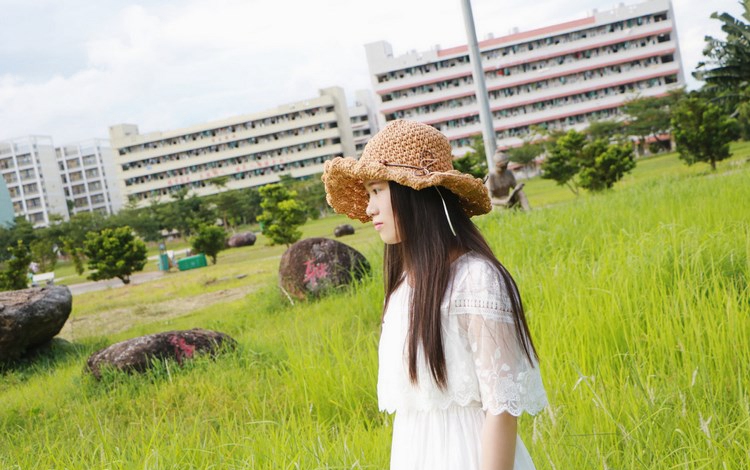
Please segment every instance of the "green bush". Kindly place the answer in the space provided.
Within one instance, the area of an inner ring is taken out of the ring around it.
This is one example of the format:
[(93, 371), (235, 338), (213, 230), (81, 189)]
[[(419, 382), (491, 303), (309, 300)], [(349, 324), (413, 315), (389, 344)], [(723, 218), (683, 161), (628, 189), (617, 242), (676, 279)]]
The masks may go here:
[(89, 267), (93, 272), (87, 277), (95, 281), (117, 277), (125, 284), (129, 284), (131, 274), (141, 270), (145, 267), (147, 260), (147, 248), (144, 242), (135, 236), (129, 225), (112, 229), (105, 229), (98, 233), (90, 232), (86, 235), (84, 252), (89, 261)]
[(218, 253), (226, 247), (226, 233), (223, 228), (216, 226), (203, 225), (199, 227), (198, 233), (192, 240), (192, 247), (194, 252), (199, 253), (203, 253), (211, 259), (212, 264), (216, 264)]

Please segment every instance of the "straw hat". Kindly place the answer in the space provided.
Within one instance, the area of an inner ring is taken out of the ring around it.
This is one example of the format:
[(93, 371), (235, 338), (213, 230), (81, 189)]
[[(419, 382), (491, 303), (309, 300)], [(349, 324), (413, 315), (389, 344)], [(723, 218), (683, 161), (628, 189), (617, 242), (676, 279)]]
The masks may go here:
[(372, 219), (365, 213), (369, 198), (363, 184), (367, 181), (391, 181), (419, 190), (434, 186), (444, 187), (458, 196), (465, 213), (469, 216), (484, 214), (492, 209), (487, 189), (482, 180), (453, 169), (451, 147), (446, 137), (432, 126), (412, 121), (396, 120), (389, 123), (368, 142), (360, 159), (337, 157), (325, 163), (323, 177), (327, 201), (337, 213), (345, 214), (351, 218), (366, 222)]

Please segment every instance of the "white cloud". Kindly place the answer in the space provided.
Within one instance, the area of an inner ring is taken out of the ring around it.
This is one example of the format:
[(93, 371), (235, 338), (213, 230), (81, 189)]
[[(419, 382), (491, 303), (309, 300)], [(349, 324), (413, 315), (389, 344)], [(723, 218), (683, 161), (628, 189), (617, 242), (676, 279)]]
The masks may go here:
[[(10, 25), (5, 34), (23, 37), (31, 61), (36, 51), (47, 48), (61, 56), (80, 56), (85, 59), (67, 75), (54, 70), (43, 76), (25, 76), (22, 65), (6, 59), (0, 69), (0, 139), (29, 134), (51, 134), (58, 144), (93, 137), (107, 137), (108, 126), (121, 122), (137, 123), (142, 131), (163, 130), (241, 113), (253, 112), (316, 95), (319, 88), (342, 85), (351, 100), (356, 89), (370, 86), (363, 44), (380, 40), (390, 41), (396, 54), (430, 48), (437, 44), (448, 47), (466, 43), (459, 0), (381, 0), (377, 2), (354, 0), (291, 1), (287, 0), (192, 0), (170, 3), (150, 2), (123, 6), (113, 0), (94, 9), (82, 0), (72, 0), (62, 25), (84, 39), (62, 43), (34, 43), (34, 35), (22, 34), (29, 26)], [(604, 11), (614, 5), (602, 0), (578, 0), (574, 3), (546, 0), (535, 2), (516, 0), (500, 3), (495, 0), (473, 0), (474, 14), (480, 39), (491, 33), (499, 37), (515, 26), (525, 30), (582, 17), (594, 7)], [(735, 1), (674, 0), (686, 77), (699, 60), (705, 33), (719, 34), (718, 22), (707, 18), (713, 10), (739, 12)], [(70, 15), (70, 10), (88, 12), (82, 16)], [(52, 15), (61, 14), (59, 9), (49, 8)], [(22, 8), (22, 2), (4, 8)], [(70, 32), (60, 30), (60, 38)]]

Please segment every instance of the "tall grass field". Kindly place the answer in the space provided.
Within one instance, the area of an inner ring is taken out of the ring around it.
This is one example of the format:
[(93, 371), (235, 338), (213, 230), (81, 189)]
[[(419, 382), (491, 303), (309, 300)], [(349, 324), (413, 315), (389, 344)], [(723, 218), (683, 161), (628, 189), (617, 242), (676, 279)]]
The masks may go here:
[[(290, 303), (276, 288), (276, 270), (283, 247), (256, 246), (221, 252), (217, 266), (170, 274), (150, 283), (77, 295), (64, 342), (0, 373), (0, 469), (387, 469), (392, 419), (376, 409), (377, 348), (382, 302), (382, 245), (370, 225), (357, 225), (357, 235), (342, 240), (368, 256), (374, 275), (357, 285), (316, 301)], [(525, 213), (495, 213), (476, 219), (479, 227), (519, 284), (551, 406), (535, 417), (523, 415), (518, 429), (539, 469), (743, 469), (750, 461), (750, 166), (744, 158), (722, 163), (718, 172), (699, 171), (637, 174), (609, 193), (573, 198), (540, 181), (539, 191), (551, 205)], [(237, 339), (239, 348), (213, 359), (200, 358), (181, 367), (172, 362), (160, 363), (147, 375), (109, 374), (99, 383), (83, 372), (85, 360), (92, 352), (113, 342), (143, 334), (195, 326), (221, 331)], [(344, 219), (337, 216), (316, 221), (305, 228), (307, 236), (327, 234)], [(528, 183), (532, 205), (536, 181)]]

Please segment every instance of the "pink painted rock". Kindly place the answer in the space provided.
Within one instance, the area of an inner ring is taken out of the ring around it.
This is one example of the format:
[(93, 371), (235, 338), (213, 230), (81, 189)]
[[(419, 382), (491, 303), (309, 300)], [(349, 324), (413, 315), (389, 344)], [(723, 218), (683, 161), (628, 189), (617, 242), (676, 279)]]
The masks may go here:
[(145, 372), (151, 365), (154, 360), (174, 359), (180, 364), (200, 354), (207, 353), (213, 356), (223, 348), (235, 349), (236, 341), (227, 335), (219, 332), (201, 329), (171, 331), (137, 337), (114, 344), (91, 355), (87, 361), (87, 368), (97, 379), (101, 378), (101, 368), (109, 367), (126, 372)]
[(72, 295), (67, 286), (47, 286), (12, 291), (0, 292), (0, 362), (17, 359), (24, 355), (29, 349), (43, 345), (48, 342), (59, 333), (71, 313), (72, 305)]
[(282, 289), (291, 296), (301, 299), (318, 296), (330, 290), (344, 288), (353, 281), (360, 279), (370, 272), (370, 265), (362, 254), (347, 245), (331, 239), (323, 238), (309, 238), (293, 244), (282, 256), (279, 269), (279, 282)]

